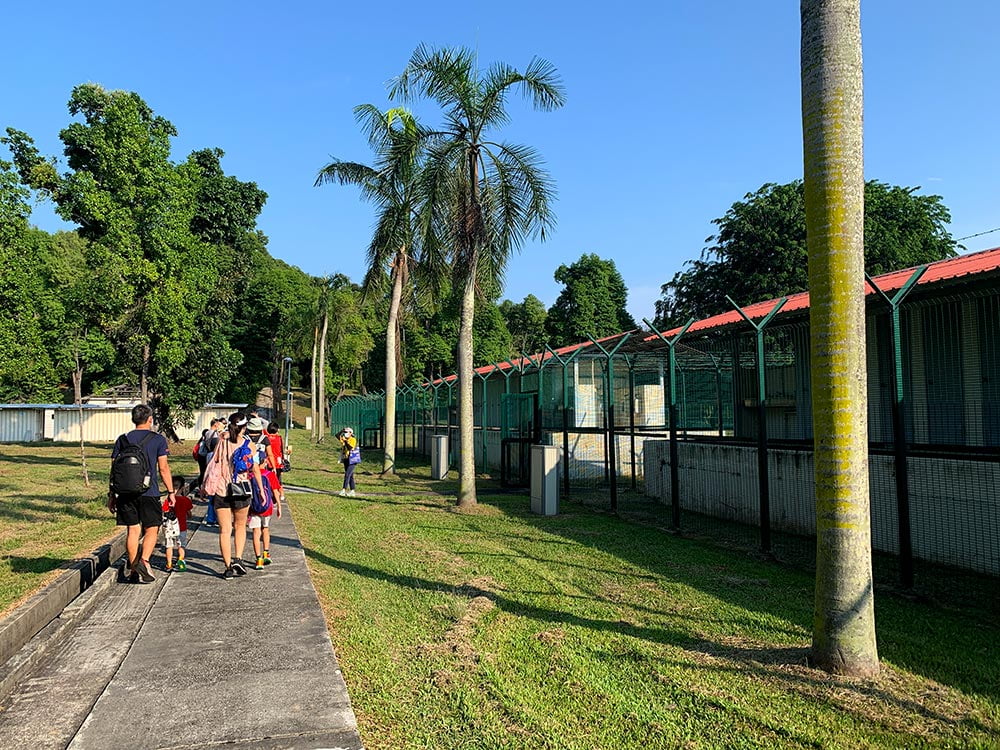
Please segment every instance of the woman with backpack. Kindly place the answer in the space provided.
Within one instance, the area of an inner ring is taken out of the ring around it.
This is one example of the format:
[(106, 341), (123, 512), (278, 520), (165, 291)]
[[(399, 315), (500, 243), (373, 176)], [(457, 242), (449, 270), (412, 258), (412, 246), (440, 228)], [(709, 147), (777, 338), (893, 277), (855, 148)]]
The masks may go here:
[[(257, 453), (246, 434), (248, 419), (243, 413), (236, 413), (230, 416), (228, 430), (222, 433), (206, 473), (206, 492), (210, 493), (219, 525), (219, 536), (220, 550), (225, 566), (222, 578), (229, 580), (236, 576), (243, 576), (247, 572), (242, 560), (247, 534), (247, 519), (254, 489), (262, 495), (266, 493), (257, 457)], [(230, 540), (231, 535), (235, 537), (235, 557)]]
[(356, 497), (354, 473), (356, 467), (361, 461), (360, 449), (352, 428), (344, 427), (336, 436), (340, 442), (342, 455), (341, 461), (344, 466), (345, 473), (342, 490), (338, 494), (339, 496)]

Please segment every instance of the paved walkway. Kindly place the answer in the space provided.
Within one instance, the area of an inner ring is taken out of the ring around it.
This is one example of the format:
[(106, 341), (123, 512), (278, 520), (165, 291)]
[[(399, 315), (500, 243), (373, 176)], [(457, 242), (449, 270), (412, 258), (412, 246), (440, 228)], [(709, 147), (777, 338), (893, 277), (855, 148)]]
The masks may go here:
[[(362, 749), (355, 719), (291, 515), (272, 521), (272, 565), (231, 581), (221, 580), (217, 533), (208, 527), (196, 531), (189, 540), (187, 572), (157, 573), (157, 582), (147, 585), (105, 582), (89, 591), (96, 597), (92, 609), (13, 694), (0, 713), (0, 748), (144, 749), (149, 748), (325, 748)], [(253, 555), (249, 538), (245, 558)], [(113, 568), (103, 575), (118, 576)]]

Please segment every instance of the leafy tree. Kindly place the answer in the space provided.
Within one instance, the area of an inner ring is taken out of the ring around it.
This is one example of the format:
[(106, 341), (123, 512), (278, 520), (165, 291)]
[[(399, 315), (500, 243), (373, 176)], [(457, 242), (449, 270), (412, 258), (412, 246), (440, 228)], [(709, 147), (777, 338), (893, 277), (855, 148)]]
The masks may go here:
[(337, 274), (332, 281), (329, 297), (330, 320), (328, 330), (329, 357), (327, 361), (327, 379), (331, 390), (337, 389), (339, 399), (354, 383), (363, 390), (363, 381), (358, 379), (362, 366), (374, 346), (374, 339), (371, 333), (371, 324), (365, 313), (367, 309), (362, 303), (362, 290), (345, 276)]
[[(418, 243), (417, 218), (418, 206), (416, 184), (420, 163), (420, 128), (411, 114), (403, 108), (393, 108), (384, 113), (369, 104), (355, 108), (355, 116), (365, 131), (376, 158), (374, 166), (334, 160), (321, 169), (315, 184), (339, 183), (359, 186), (365, 199), (375, 204), (378, 212), (375, 231), (367, 252), (368, 268), (364, 283), (365, 296), (384, 296), (388, 290), (390, 299), (384, 336), (385, 432), (382, 474), (393, 474), (395, 470), (396, 416), (396, 387), (404, 378), (399, 342), (401, 311), (416, 304), (418, 286), (413, 283), (424, 270), (434, 265), (424, 256)], [(429, 274), (432, 289), (434, 274)]]
[(28, 193), (19, 184), (9, 162), (0, 161), (0, 267), (4, 268), (0, 276), (0, 364), (0, 399), (11, 402), (53, 401), (58, 398), (57, 376), (45, 344), (42, 321), (38, 302), (44, 292), (44, 281), (39, 273), (42, 238), (41, 233), (29, 232), (28, 219), (30, 209), (27, 203)]
[(61, 131), (69, 173), (59, 175), (54, 159), (42, 159), (28, 135), (8, 128), (7, 139), (23, 182), (52, 198), (61, 217), (79, 225), (79, 234), (93, 245), (92, 295), (103, 301), (109, 330), (139, 375), (142, 398), (150, 401), (167, 431), (176, 419), (187, 421), (193, 408), (211, 394), (211, 385), (190, 374), (188, 358), (199, 340), (197, 322), (216, 289), (218, 275), (213, 256), (190, 230), (195, 215), (197, 182), (191, 170), (180, 168), (170, 162), (170, 138), (177, 133), (170, 121), (156, 115), (135, 92), (108, 91), (93, 83), (74, 87), (69, 103), (70, 114), (82, 117)]
[(534, 295), (528, 294), (521, 303), (515, 303), (509, 300), (505, 300), (500, 304), (499, 309), (505, 320), (511, 335), (513, 347), (517, 354), (527, 354), (540, 351), (547, 341), (546, 330), (547, 311), (542, 302)]
[(188, 165), (197, 171), (196, 207), (190, 223), (191, 231), (203, 241), (215, 245), (238, 247), (244, 238), (256, 232), (256, 221), (268, 197), (254, 182), (245, 182), (224, 173), (220, 163), (225, 154), (220, 148), (196, 150), (187, 158)]
[[(807, 267), (806, 222), (803, 183), (799, 180), (784, 185), (766, 184), (729, 208), (725, 215), (713, 222), (719, 229), (701, 255), (662, 287), (662, 298), (656, 302), (656, 319), (659, 326), (679, 324), (690, 317), (699, 319), (732, 309), (725, 298), (727, 294), (742, 305), (805, 290), (808, 286)], [(866, 271), (876, 274), (955, 256), (957, 245), (946, 228), (951, 216), (939, 195), (917, 195), (918, 188), (903, 188), (872, 180), (865, 184), (864, 249)]]
[(867, 406), (865, 367), (865, 317), (863, 272), (865, 256), (862, 125), (863, 99), (860, 10), (860, 0), (801, 0), (801, 71), (809, 286), (812, 292), (810, 313), (812, 405), (815, 428), (815, 476), (817, 532), (817, 563), (812, 658), (816, 665), (830, 672), (867, 677), (878, 674), (879, 664), (875, 634), (868, 471)]
[(47, 325), (46, 347), (61, 378), (68, 375), (72, 378), (74, 403), (82, 404), (84, 377), (107, 375), (115, 364), (117, 355), (114, 346), (102, 326), (104, 312), (103, 301), (91, 293), (92, 264), (90, 244), (76, 233), (63, 231), (47, 238), (42, 249), (40, 271), (45, 279), (45, 290), (40, 300)]
[(460, 451), (458, 506), (465, 507), (476, 504), (473, 397), (473, 336), (477, 283), (483, 290), (497, 287), (511, 252), (519, 248), (526, 234), (540, 233), (542, 239), (555, 220), (550, 207), (552, 192), (549, 179), (542, 169), (539, 155), (531, 148), (490, 140), (490, 133), (509, 122), (505, 99), (512, 89), (520, 89), (537, 109), (552, 110), (564, 104), (563, 88), (555, 70), (547, 61), (533, 59), (523, 74), (504, 64), (494, 64), (484, 74), (477, 69), (477, 53), (467, 49), (431, 51), (422, 45), (415, 50), (402, 74), (396, 79), (389, 95), (407, 100), (419, 96), (432, 99), (443, 109), (445, 121), (440, 130), (428, 134), (425, 166), (421, 174), (420, 186), (427, 226), (435, 231), (424, 238), (425, 251), (432, 252), (445, 247), (452, 255), (455, 282), (462, 295), (458, 351)]
[(627, 311), (627, 288), (613, 260), (603, 260), (595, 254), (584, 254), (578, 261), (570, 265), (560, 265), (555, 272), (555, 280), (563, 284), (564, 288), (548, 312), (546, 323), (546, 332), (553, 345), (562, 346), (586, 340), (593, 336), (601, 337), (637, 328), (636, 322)]

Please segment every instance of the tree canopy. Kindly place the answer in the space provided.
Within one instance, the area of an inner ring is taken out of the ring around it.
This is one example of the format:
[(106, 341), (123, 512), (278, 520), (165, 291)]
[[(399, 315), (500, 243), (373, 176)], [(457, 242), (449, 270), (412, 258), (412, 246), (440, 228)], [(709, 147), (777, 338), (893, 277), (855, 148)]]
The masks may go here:
[[(784, 184), (767, 184), (732, 205), (725, 215), (713, 221), (719, 232), (708, 239), (699, 259), (686, 262), (687, 267), (662, 286), (662, 298), (656, 302), (656, 323), (661, 327), (680, 324), (690, 317), (700, 319), (731, 309), (725, 295), (742, 305), (805, 290), (808, 286), (805, 208), (802, 180)], [(866, 270), (873, 275), (955, 256), (957, 245), (946, 228), (951, 216), (939, 195), (917, 195), (918, 187), (900, 187), (873, 180), (865, 184), (864, 242)]]
[(549, 310), (545, 325), (550, 343), (554, 346), (562, 346), (586, 340), (593, 336), (601, 337), (636, 328), (636, 323), (627, 310), (627, 287), (613, 260), (605, 260), (594, 254), (583, 254), (578, 261), (569, 265), (559, 265), (554, 275), (556, 281), (565, 286)]
[[(1, 141), (9, 149), (13, 163), (0, 162), (0, 253), (7, 269), (0, 291), (6, 314), (0, 328), (0, 398), (12, 401), (65, 400), (70, 378), (75, 398), (106, 385), (144, 383), (160, 422), (168, 428), (188, 420), (191, 409), (219, 398), (255, 401), (261, 388), (276, 381), (284, 355), (304, 358), (303, 308), (316, 304), (310, 276), (271, 257), (255, 223), (267, 196), (256, 184), (224, 174), (221, 148), (200, 149), (178, 164), (170, 159), (171, 139), (178, 131), (133, 92), (106, 90), (95, 83), (74, 87), (68, 107), (72, 121), (60, 133), (66, 160), (41, 155), (29, 134), (9, 127)], [(52, 201), (59, 216), (77, 226), (75, 231), (50, 234), (29, 226), (29, 191)]]
[(521, 303), (515, 303), (510, 300), (505, 300), (500, 304), (499, 309), (505, 320), (510, 333), (515, 352), (519, 354), (528, 354), (540, 351), (547, 341), (546, 330), (547, 311), (543, 303), (534, 295), (528, 294)]

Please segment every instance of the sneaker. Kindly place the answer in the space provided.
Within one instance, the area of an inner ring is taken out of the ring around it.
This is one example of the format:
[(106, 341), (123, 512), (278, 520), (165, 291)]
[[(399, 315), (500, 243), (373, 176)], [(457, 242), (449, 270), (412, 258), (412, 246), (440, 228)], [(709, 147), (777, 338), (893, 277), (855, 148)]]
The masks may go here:
[(268, 551), (264, 552), (263, 560), (263, 564), (266, 566), (271, 564), (272, 562), (270, 555)]
[(232, 564), (225, 569), (225, 570), (222, 576), (224, 580), (232, 580), (235, 576)]
[(261, 555), (256, 558), (255, 570), (263, 570), (264, 566), (264, 559)]
[(173, 566), (169, 565), (165, 565), (164, 569), (166, 573), (170, 573), (174, 570)]
[(241, 561), (234, 561), (231, 567), (234, 572), (237, 576), (242, 576), (246, 575), (247, 571)]
[(349, 490), (347, 494), (348, 497), (356, 497), (356, 493), (355, 490)]
[(187, 567), (186, 565), (186, 561), (184, 559), (180, 559), (179, 561), (178, 559), (177, 567), (176, 565), (178, 571), (186, 571)]
[(145, 584), (154, 582), (156, 578), (152, 575), (148, 560), (140, 560), (136, 568), (140, 582)]
[(138, 582), (138, 573), (130, 564), (126, 563), (121, 569), (121, 573), (123, 582), (134, 583)]
[(347, 490), (343, 489), (336, 494), (341, 497), (346, 497), (347, 495)]

